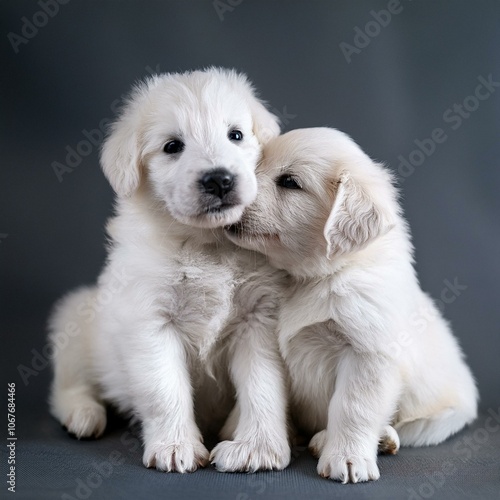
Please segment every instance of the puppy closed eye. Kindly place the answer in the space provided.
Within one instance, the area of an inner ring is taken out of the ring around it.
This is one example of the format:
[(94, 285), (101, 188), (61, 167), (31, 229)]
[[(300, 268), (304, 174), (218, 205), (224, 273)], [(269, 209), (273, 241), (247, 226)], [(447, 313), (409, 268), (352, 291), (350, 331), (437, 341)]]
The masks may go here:
[(301, 184), (299, 179), (293, 176), (286, 174), (283, 175), (277, 178), (276, 182), (278, 186), (287, 189), (294, 189), (301, 190), (302, 188)]
[(162, 150), (166, 153), (170, 155), (181, 153), (184, 149), (184, 143), (177, 139), (176, 139), (168, 141), (164, 146)]

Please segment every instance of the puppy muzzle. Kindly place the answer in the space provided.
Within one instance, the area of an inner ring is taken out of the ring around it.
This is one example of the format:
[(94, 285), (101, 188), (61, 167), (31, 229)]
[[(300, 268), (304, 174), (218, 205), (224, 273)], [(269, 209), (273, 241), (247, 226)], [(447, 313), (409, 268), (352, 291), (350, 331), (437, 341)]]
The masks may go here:
[(208, 213), (213, 213), (222, 212), (226, 210), (237, 206), (242, 203), (237, 191), (238, 183), (238, 177), (225, 168), (218, 168), (213, 170), (206, 172), (199, 178), (198, 183), (200, 194), (200, 204), (203, 212)]

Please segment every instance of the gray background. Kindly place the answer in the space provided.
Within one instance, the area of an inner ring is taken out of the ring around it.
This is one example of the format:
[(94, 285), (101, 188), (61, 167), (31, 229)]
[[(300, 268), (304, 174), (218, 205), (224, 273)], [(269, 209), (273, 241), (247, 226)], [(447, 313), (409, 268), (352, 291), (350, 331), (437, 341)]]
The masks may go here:
[[(329, 125), (349, 133), (372, 157), (387, 163), (399, 177), (404, 209), (412, 229), (421, 287), (438, 300), (448, 280), (468, 287), (444, 308), (479, 383), (482, 410), (497, 409), (500, 402), (499, 354), (500, 210), (500, 143), (500, 88), (496, 88), (455, 130), (443, 117), (446, 111), (473, 94), (481, 76), (500, 83), (500, 3), (496, 1), (399, 1), (400, 12), (347, 61), (339, 44), (353, 45), (357, 27), (363, 31), (375, 12), (388, 7), (389, 1), (322, 1), (220, 0), (228, 9), (219, 14), (212, 1), (69, 1), (15, 52), (7, 34), (21, 35), (25, 17), (30, 22), (42, 8), (37, 2), (4, 1), (0, 4), (1, 104), (0, 237), (2, 380), (17, 382), (19, 436), (47, 444), (42, 455), (71, 443), (46, 414), (45, 399), (51, 371), (40, 360), (26, 386), (18, 373), (19, 364), (32, 368), (33, 349), (41, 354), (45, 345), (45, 321), (51, 305), (61, 294), (78, 285), (95, 281), (105, 258), (103, 225), (112, 210), (112, 192), (98, 166), (98, 147), (93, 145), (78, 166), (58, 179), (52, 166), (54, 162), (66, 163), (67, 147), (76, 148), (85, 138), (84, 132), (99, 128), (101, 120), (113, 118), (116, 100), (128, 91), (132, 83), (152, 72), (181, 71), (213, 65), (232, 67), (247, 73), (269, 105), (285, 117), (283, 129)], [(430, 137), (433, 129), (442, 128), (448, 137), (408, 176), (403, 178), (397, 166), (417, 148), (415, 141)], [(303, 479), (327, 489), (315, 475), (312, 459)], [(265, 498), (271, 487), (259, 494), (256, 484), (242, 493)], [(54, 482), (45, 486), (46, 499), (54, 496)], [(71, 491), (75, 483), (69, 480), (58, 491)], [(271, 484), (278, 499), (281, 477)], [(137, 466), (139, 451), (129, 462)], [(376, 490), (360, 490), (374, 498)], [(20, 486), (34, 471), (26, 471)], [(395, 498), (408, 495), (396, 489)], [(94, 443), (79, 444), (86, 450)], [(493, 488), (499, 489), (498, 475)]]

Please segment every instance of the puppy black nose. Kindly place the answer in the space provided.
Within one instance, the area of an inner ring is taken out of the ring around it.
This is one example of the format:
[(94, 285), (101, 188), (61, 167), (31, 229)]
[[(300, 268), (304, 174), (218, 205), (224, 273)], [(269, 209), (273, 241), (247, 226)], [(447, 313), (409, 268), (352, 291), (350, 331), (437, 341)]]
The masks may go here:
[(234, 175), (224, 168), (220, 168), (211, 171), (203, 175), (200, 180), (200, 183), (204, 192), (218, 197), (221, 199), (234, 188)]

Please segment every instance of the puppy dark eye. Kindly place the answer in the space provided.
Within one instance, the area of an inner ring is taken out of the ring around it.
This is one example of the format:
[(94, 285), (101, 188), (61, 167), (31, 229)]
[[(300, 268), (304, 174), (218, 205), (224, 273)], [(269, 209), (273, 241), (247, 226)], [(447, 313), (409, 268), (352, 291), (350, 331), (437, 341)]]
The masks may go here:
[(240, 130), (234, 129), (228, 133), (228, 138), (232, 141), (242, 141), (243, 139), (243, 134)]
[(176, 154), (182, 152), (184, 149), (184, 144), (182, 141), (178, 140), (171, 140), (164, 145), (163, 151), (168, 154)]
[(289, 189), (302, 189), (302, 188), (295, 178), (292, 176), (288, 175), (284, 174), (286, 175), (283, 175), (277, 179), (277, 185), (284, 188)]

